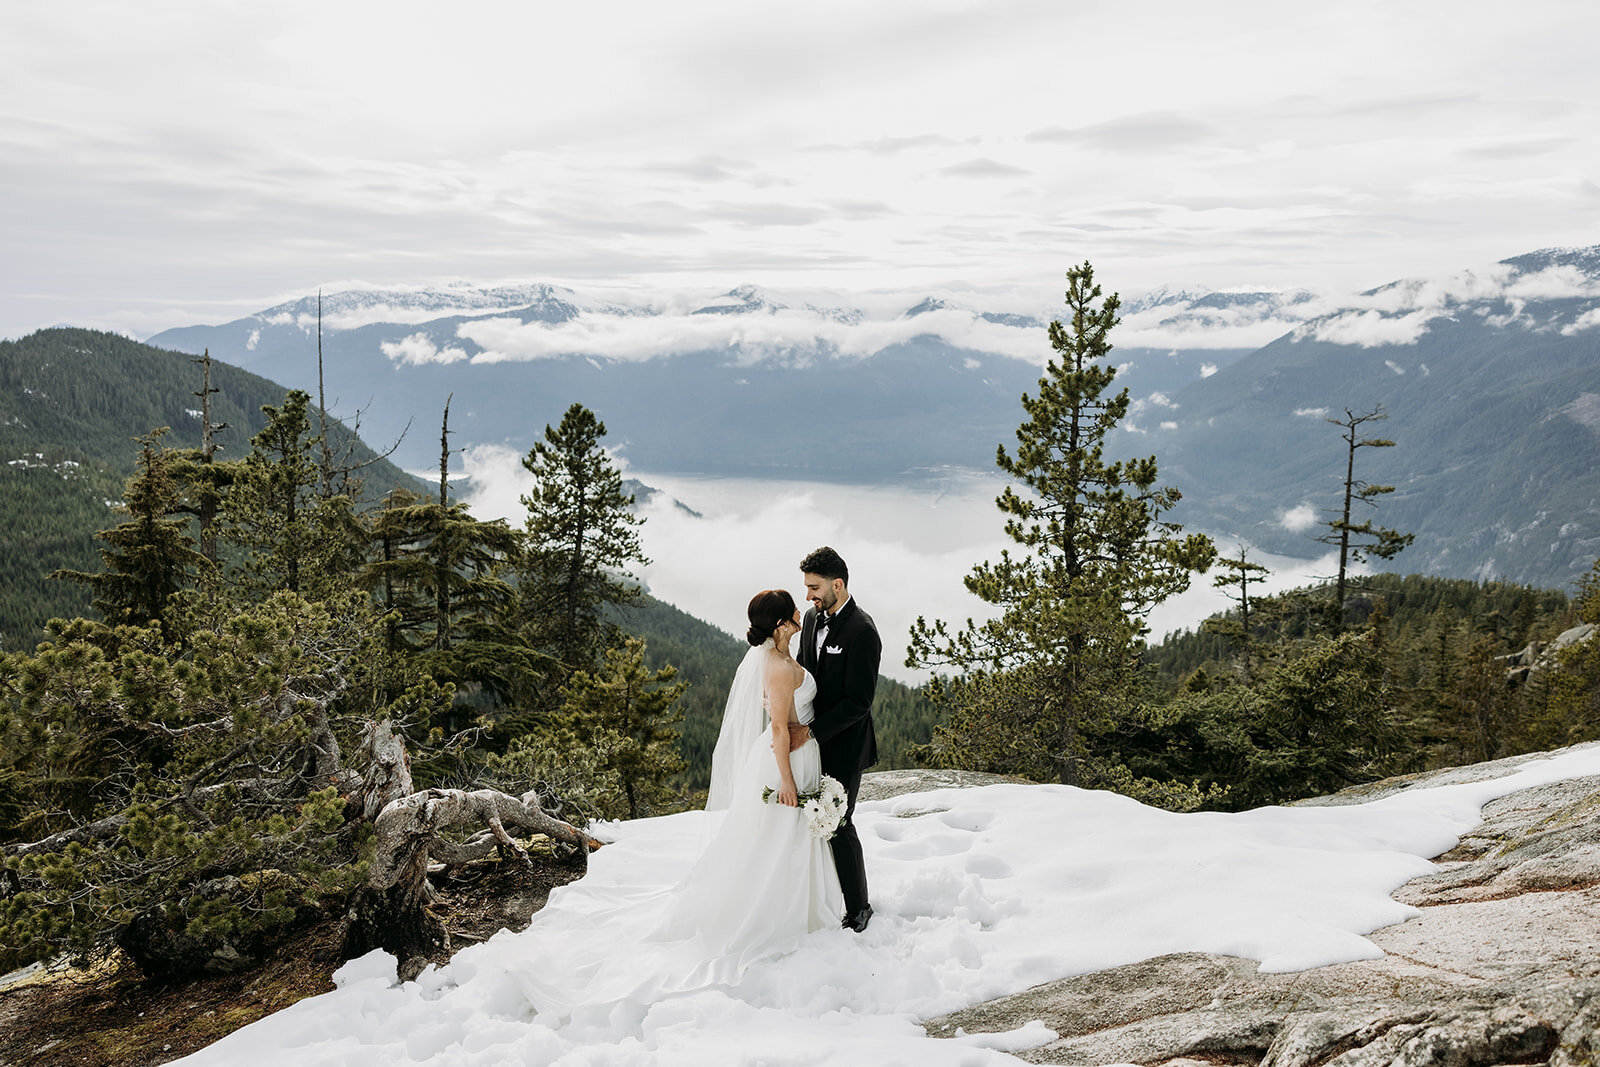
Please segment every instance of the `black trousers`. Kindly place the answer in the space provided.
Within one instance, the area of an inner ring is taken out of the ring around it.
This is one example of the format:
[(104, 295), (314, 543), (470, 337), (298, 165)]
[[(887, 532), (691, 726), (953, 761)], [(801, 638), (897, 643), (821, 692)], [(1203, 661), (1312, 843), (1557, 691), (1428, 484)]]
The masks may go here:
[(863, 773), (857, 765), (852, 771), (824, 768), (825, 772), (838, 779), (846, 788), (849, 800), (845, 815), (830, 842), (832, 853), (842, 890), (846, 917), (855, 915), (867, 906), (869, 899), (863, 853), (853, 818), (857, 798)]

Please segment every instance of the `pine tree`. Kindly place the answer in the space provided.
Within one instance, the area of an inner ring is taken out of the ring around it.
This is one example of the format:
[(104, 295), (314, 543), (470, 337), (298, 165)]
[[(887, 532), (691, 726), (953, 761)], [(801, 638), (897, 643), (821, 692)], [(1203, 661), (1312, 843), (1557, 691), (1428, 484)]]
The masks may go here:
[(1339, 562), (1332, 611), (1336, 629), (1342, 628), (1348, 565), (1362, 563), (1367, 556), (1389, 560), (1413, 542), (1415, 535), (1373, 525), (1372, 519), (1357, 524), (1352, 521), (1352, 504), (1359, 503), (1376, 508), (1376, 498), (1394, 492), (1395, 486), (1368, 483), (1355, 477), (1355, 457), (1358, 449), (1393, 447), (1396, 443), (1390, 439), (1361, 437), (1361, 427), (1366, 423), (1384, 420), (1389, 416), (1380, 407), (1360, 414), (1346, 408), (1346, 419), (1327, 418), (1327, 422), (1344, 428), (1343, 438), (1347, 444), (1347, 464), (1343, 484), (1341, 517), (1325, 522), (1330, 531), (1316, 539), (1322, 543), (1339, 546)]
[(677, 751), (678, 727), (684, 717), (677, 703), (688, 683), (674, 683), (676, 669), (669, 666), (653, 672), (646, 667), (644, 641), (632, 637), (619, 646), (608, 650), (597, 672), (576, 671), (564, 689), (561, 719), (584, 746), (602, 753), (601, 768), (616, 773), (627, 805), (626, 817), (633, 819), (659, 810), (662, 800), (670, 796), (667, 783), (687, 767)]
[(172, 475), (173, 455), (159, 444), (166, 427), (136, 439), (141, 446), (137, 470), (127, 483), (123, 507), (130, 519), (95, 535), (107, 545), (99, 551), (106, 568), (100, 574), (60, 569), (50, 576), (88, 586), (93, 592), (93, 605), (110, 624), (148, 625), (161, 622), (171, 633), (174, 620), (169, 598), (194, 582), (197, 572), (209, 568), (209, 561), (195, 549), (184, 518), (173, 518), (181, 499), (181, 488)]
[(520, 673), (531, 669), (526, 649), (518, 642), (513, 621), (517, 593), (501, 574), (519, 548), (520, 536), (501, 520), (485, 522), (472, 517), (465, 504), (418, 500), (415, 495), (397, 491), (370, 518), (375, 557), (363, 569), (361, 582), (372, 591), (386, 617), (385, 644), (390, 655), (403, 655), (439, 681), (483, 686), (507, 696)]
[(1143, 733), (1123, 739), (1125, 758), (1135, 773), (1166, 783), (1175, 795), (1185, 785), (1209, 806), (1240, 809), (1333, 793), (1350, 785), (1401, 772), (1418, 756), (1392, 707), (1393, 690), (1386, 680), (1387, 662), (1376, 631), (1335, 636), (1317, 635), (1266, 666), (1254, 683), (1182, 690), (1164, 707), (1146, 709), (1139, 723)]
[(1207, 569), (1216, 553), (1211, 541), (1161, 518), (1181, 497), (1176, 489), (1158, 487), (1156, 458), (1106, 461), (1105, 441), (1129, 409), (1128, 390), (1107, 395), (1117, 373), (1107, 360), (1120, 301), (1115, 294), (1103, 300), (1089, 263), (1067, 271), (1069, 323), (1051, 322), (1048, 337), (1056, 354), (1048, 363), (1036, 397), (1022, 396), (1027, 419), (1018, 429), (1015, 454), (999, 446), (996, 464), (1024, 487), (1022, 493), (1008, 485), (996, 502), (1007, 518), (1004, 531), (1022, 550), (976, 566), (964, 582), (970, 591), (999, 610), (993, 619), (950, 632), (944, 623), (915, 622), (908, 666), (956, 669), (956, 676), (932, 682), (929, 694), (951, 714), (922, 755), (939, 763), (1007, 771), (1074, 784), (1096, 777), (1083, 768), (1090, 751), (1088, 735), (1106, 732), (1128, 709), (1127, 695), (1137, 676), (1146, 614), (1155, 604), (1187, 588), (1192, 574)]
[(7, 849), (0, 865), (0, 967), (69, 952), (84, 959), (117, 943), (150, 975), (177, 974), (165, 968), (201, 967), (213, 951), (236, 952), (241, 966), (325, 897), (339, 898), (365, 871), (358, 853), (366, 832), (348, 821), (350, 797), (361, 794), (361, 776), (342, 762), (358, 745), (357, 732), (371, 714), (397, 718), (409, 708), (357, 706), (368, 685), (371, 616), (357, 595), (339, 604), (314, 604), (281, 592), (222, 620), (183, 647), (166, 640), (159, 629), (56, 620), (34, 655), (12, 657), (0, 686), (0, 724), (9, 735), (0, 771), (10, 770), (31, 810), (22, 830), (31, 845)]
[(280, 406), (262, 405), (268, 423), (252, 440), (252, 451), (235, 465), (223, 523), (226, 539), (242, 550), (241, 565), (230, 573), (233, 581), (246, 598), (281, 590), (317, 599), (342, 593), (363, 561), (366, 533), (350, 499), (342, 495), (320, 497), (321, 469), (317, 461), (318, 439), (310, 434), (309, 395), (293, 389)]
[(535, 480), (532, 491), (520, 499), (527, 509), (528, 546), (520, 570), (523, 617), (533, 646), (556, 661), (558, 686), (572, 670), (592, 669), (605, 649), (613, 645), (614, 627), (603, 620), (605, 606), (630, 603), (639, 597), (639, 587), (630, 580), (629, 567), (646, 564), (636, 528), (642, 521), (630, 512), (634, 499), (623, 491), (621, 476), (600, 444), (607, 430), (591, 411), (576, 402), (566, 411), (558, 427), (546, 427), (543, 438), (522, 461)]
[(1230, 596), (1238, 606), (1238, 619), (1215, 615), (1201, 624), (1204, 630), (1222, 635), (1235, 641), (1240, 649), (1245, 677), (1250, 678), (1252, 674), (1252, 643), (1251, 616), (1252, 602), (1248, 586), (1264, 581), (1270, 569), (1260, 564), (1248, 561), (1246, 546), (1240, 544), (1238, 559), (1220, 558), (1216, 562), (1225, 572), (1214, 577), (1213, 586), (1222, 589), (1236, 588), (1237, 592)]
[[(1519, 726), (1517, 751), (1536, 751), (1600, 739), (1600, 633), (1591, 633), (1587, 638), (1575, 642), (1555, 653), (1554, 659), (1559, 669), (1548, 672), (1530, 701), (1533, 705)], [(1600, 626), (1600, 559), (1577, 581), (1573, 606), (1579, 622)]]

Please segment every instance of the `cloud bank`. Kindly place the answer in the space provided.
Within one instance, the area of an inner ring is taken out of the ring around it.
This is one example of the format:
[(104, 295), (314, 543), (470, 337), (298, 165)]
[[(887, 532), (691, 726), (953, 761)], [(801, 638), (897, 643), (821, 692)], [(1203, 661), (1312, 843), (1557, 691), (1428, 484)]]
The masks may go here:
[[(1038, 327), (993, 322), (968, 309), (947, 307), (912, 316), (845, 318), (824, 309), (783, 307), (721, 314), (675, 311), (629, 315), (584, 312), (564, 322), (553, 323), (498, 316), (460, 324), (456, 335), (482, 349), (471, 358), (476, 363), (529, 361), (575, 355), (622, 361), (638, 361), (702, 351), (737, 350), (750, 362), (776, 357), (831, 357), (860, 359), (924, 335), (936, 335), (955, 347), (1041, 364), (1050, 350)], [(430, 344), (432, 355), (423, 344), (384, 353), (391, 358), (445, 362), (455, 359), (450, 348)]]
[[(362, 288), (327, 294), (322, 319), (325, 329), (344, 330), (381, 323), (410, 325), (434, 322), (379, 344), (384, 355), (398, 365), (519, 362), (571, 357), (633, 362), (700, 352), (735, 352), (744, 363), (865, 358), (923, 337), (934, 337), (957, 349), (1041, 365), (1051, 353), (1042, 326), (1064, 309), (1033, 306), (1017, 293), (881, 291), (852, 295), (855, 306), (843, 306), (840, 292), (827, 292), (823, 306), (790, 295), (789, 304), (751, 285), (714, 295), (684, 289), (601, 297), (541, 283), (504, 283), (493, 286)], [(1475, 315), (1492, 327), (1576, 334), (1600, 325), (1600, 308), (1583, 305), (1600, 299), (1600, 255), (1581, 250), (1552, 253), (1558, 260), (1530, 270), (1508, 262), (1439, 279), (1411, 279), (1359, 294), (1317, 294), (1306, 290), (1154, 291), (1126, 302), (1114, 338), (1118, 347), (1177, 351), (1254, 350), (1284, 337), (1365, 348), (1414, 345), (1439, 319)], [(308, 297), (253, 316), (262, 325), (315, 330), (315, 304)], [(1199, 372), (1208, 377), (1218, 364), (1206, 363)]]
[[(998, 559), (1002, 549), (1012, 547), (993, 502), (1001, 483), (990, 477), (965, 476), (933, 490), (773, 482), (761, 480), (665, 477), (634, 473), (662, 492), (642, 507), (641, 542), (652, 563), (637, 573), (653, 595), (735, 636), (742, 635), (749, 596), (761, 588), (785, 588), (803, 599), (797, 561), (823, 543), (836, 547), (851, 565), (851, 590), (874, 618), (884, 643), (881, 673), (909, 684), (920, 684), (928, 675), (903, 664), (910, 627), (918, 616), (959, 626), (968, 618), (988, 619), (991, 608), (966, 591), (961, 581), (979, 561)], [(513, 449), (493, 445), (468, 448), (462, 458), (471, 485), (465, 500), (480, 518), (504, 517), (517, 526), (525, 515), (519, 497), (531, 490), (531, 480)], [(1148, 620), (1152, 642), (1174, 631), (1196, 628), (1205, 617), (1230, 608), (1226, 594), (1202, 575), (1186, 592), (1156, 607)], [(1266, 595), (1309, 583), (1336, 570), (1332, 555), (1309, 561), (1251, 550), (1250, 557), (1273, 570), (1259, 592)], [(1285, 525), (1302, 530), (1316, 520), (1313, 508), (1303, 504), (1285, 515)], [(1236, 555), (1240, 541), (1218, 539), (1219, 552)], [(675, 506), (679, 500), (702, 514), (698, 518)]]
[[(645, 474), (641, 480), (664, 491), (644, 505), (640, 540), (652, 563), (636, 573), (654, 595), (731, 634), (742, 636), (749, 597), (761, 588), (786, 588), (803, 601), (798, 561), (823, 543), (835, 546), (851, 565), (851, 589), (875, 620), (884, 643), (881, 673), (911, 684), (926, 678), (903, 664), (910, 626), (919, 615), (956, 622), (984, 615), (987, 606), (967, 593), (960, 580), (976, 562), (997, 557), (1005, 541), (993, 499), (998, 490), (991, 478), (954, 479), (942, 490), (918, 491), (889, 487), (854, 487), (732, 479), (683, 479)], [(531, 478), (512, 449), (494, 445), (469, 447), (462, 457), (470, 488), (465, 500), (480, 518), (504, 517), (519, 525), (525, 513), (518, 497), (532, 490)], [(696, 518), (676, 506), (675, 499), (703, 514)]]
[[(1600, 298), (1600, 278), (1588, 274), (1571, 264), (1555, 264), (1530, 272), (1502, 262), (1482, 271), (1463, 271), (1445, 279), (1401, 281), (1339, 302), (1339, 306), (1322, 310), (1320, 317), (1296, 329), (1295, 337), (1362, 347), (1415, 344), (1435, 321), (1470, 309), (1491, 325), (1500, 327), (1519, 326), (1540, 331), (1557, 329), (1566, 336), (1592, 325), (1594, 309), (1585, 310), (1573, 323), (1562, 323), (1559, 318), (1534, 319), (1527, 310), (1529, 302)], [(1505, 310), (1496, 314), (1494, 307), (1504, 304)]]

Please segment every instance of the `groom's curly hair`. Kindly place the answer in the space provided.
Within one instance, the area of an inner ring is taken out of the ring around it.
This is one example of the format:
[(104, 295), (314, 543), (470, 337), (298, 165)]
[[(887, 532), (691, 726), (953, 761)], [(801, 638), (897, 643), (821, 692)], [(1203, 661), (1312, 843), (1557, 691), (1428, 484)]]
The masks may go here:
[(824, 546), (809, 553), (800, 563), (801, 573), (815, 574), (826, 579), (838, 578), (848, 586), (849, 582), (848, 567), (840, 555), (832, 547)]

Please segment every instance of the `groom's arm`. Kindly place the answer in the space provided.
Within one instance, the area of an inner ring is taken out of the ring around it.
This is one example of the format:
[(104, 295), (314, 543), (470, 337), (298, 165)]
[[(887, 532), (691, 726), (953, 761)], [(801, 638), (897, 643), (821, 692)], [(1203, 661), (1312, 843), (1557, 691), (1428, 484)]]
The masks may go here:
[(868, 717), (873, 703), (881, 658), (881, 640), (874, 624), (864, 617), (859, 626), (853, 628), (845, 644), (845, 665), (842, 691), (838, 702), (824, 713), (819, 711), (810, 731), (820, 743), (824, 743)]

